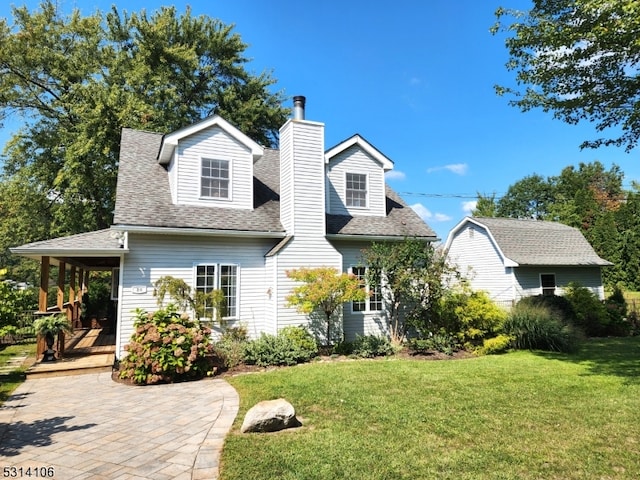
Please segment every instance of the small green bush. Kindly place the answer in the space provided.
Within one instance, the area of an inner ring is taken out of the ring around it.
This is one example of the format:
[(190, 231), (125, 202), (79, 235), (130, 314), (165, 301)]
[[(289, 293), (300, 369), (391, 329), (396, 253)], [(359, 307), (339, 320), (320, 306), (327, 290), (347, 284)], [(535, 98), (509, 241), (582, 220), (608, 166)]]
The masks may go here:
[(512, 310), (503, 327), (504, 333), (513, 338), (513, 347), (519, 349), (536, 349), (553, 351), (568, 352), (576, 350), (580, 340), (580, 333), (570, 324), (564, 322), (560, 314), (548, 307), (532, 305), (525, 303), (518, 303)]
[(466, 294), (465, 298), (454, 310), (456, 316), (460, 325), (459, 332), (456, 332), (460, 342), (470, 349), (482, 343), (485, 337), (494, 335), (499, 329), (507, 316), (506, 311), (498, 306), (489, 298), (488, 294), (482, 291), (470, 292)]
[(243, 358), (245, 363), (264, 367), (269, 366), (280, 366), (293, 365), (304, 362), (309, 361), (313, 355), (310, 351), (302, 347), (294, 340), (285, 335), (272, 335), (263, 333), (260, 338), (247, 342), (245, 345)]
[(622, 291), (619, 287), (616, 286), (609, 297), (605, 300), (604, 305), (609, 319), (607, 331), (605, 332), (607, 335), (622, 336), (627, 336), (631, 334), (631, 329), (632, 325), (628, 318), (628, 307)]
[(211, 331), (196, 321), (191, 320), (188, 315), (178, 313), (174, 305), (170, 305), (165, 309), (161, 309), (151, 314), (138, 308), (134, 325), (135, 330), (129, 344), (125, 345), (125, 349), (128, 353), (120, 363), (120, 378), (133, 380), (136, 384), (152, 384), (201, 378), (211, 372), (210, 358), (213, 352), (213, 348), (210, 336)]
[(564, 323), (572, 322), (575, 317), (575, 314), (572, 303), (565, 297), (556, 295), (543, 295), (539, 295), (522, 298), (518, 303), (518, 305), (525, 306), (543, 307), (555, 312)]
[(447, 355), (452, 355), (461, 349), (461, 346), (456, 335), (451, 334), (441, 329), (440, 331), (422, 339), (412, 339), (408, 344), (409, 349), (414, 353), (425, 354), (436, 352), (444, 353)]
[(476, 353), (480, 355), (485, 355), (498, 354), (503, 353), (510, 349), (513, 341), (514, 340), (510, 335), (501, 334), (496, 337), (485, 339), (481, 348), (477, 349)]
[(381, 356), (387, 356), (395, 354), (395, 350), (389, 339), (385, 337), (373, 335), (360, 336), (358, 335), (354, 341), (352, 355), (361, 358), (371, 358)]
[(335, 344), (332, 349), (332, 355), (343, 355), (348, 356), (353, 354), (354, 346), (353, 342), (344, 340)]
[(248, 333), (246, 327), (233, 327), (225, 329), (219, 341), (214, 344), (214, 354), (226, 368), (232, 368), (243, 363), (245, 346), (248, 341)]
[(575, 282), (570, 282), (565, 289), (565, 297), (572, 305), (574, 312), (573, 323), (584, 331), (586, 335), (592, 337), (606, 335), (609, 329), (610, 319), (608, 314), (604, 305), (595, 294), (588, 289)]
[(310, 358), (315, 357), (318, 353), (318, 346), (316, 340), (310, 332), (304, 326), (289, 326), (280, 330), (278, 334), (287, 338), (297, 345), (300, 350), (308, 352)]

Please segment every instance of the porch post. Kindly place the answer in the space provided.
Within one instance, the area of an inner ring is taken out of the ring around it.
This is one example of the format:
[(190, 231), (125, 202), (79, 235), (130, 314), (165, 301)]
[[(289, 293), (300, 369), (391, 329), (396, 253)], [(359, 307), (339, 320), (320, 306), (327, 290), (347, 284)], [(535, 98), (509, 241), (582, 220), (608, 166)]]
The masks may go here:
[(65, 262), (61, 261), (60, 260), (59, 265), (57, 285), (57, 306), (58, 310), (62, 312), (64, 307), (64, 284), (66, 271), (66, 267)]
[(69, 301), (71, 313), (71, 319), (73, 327), (75, 328), (79, 326), (76, 323), (78, 319), (78, 308), (76, 302), (76, 266), (71, 264), (70, 272), (69, 295)]
[[(50, 261), (50, 256), (43, 256), (41, 259), (40, 282), (38, 304), (38, 312), (47, 312), (48, 299), (47, 301), (49, 273)], [(36, 351), (36, 358), (40, 359), (46, 348), (46, 345), (44, 337), (38, 335)]]
[(47, 302), (48, 282), (49, 278), (50, 256), (43, 256), (41, 262), (40, 282), (39, 297), (38, 310), (41, 312), (46, 312), (47, 308)]

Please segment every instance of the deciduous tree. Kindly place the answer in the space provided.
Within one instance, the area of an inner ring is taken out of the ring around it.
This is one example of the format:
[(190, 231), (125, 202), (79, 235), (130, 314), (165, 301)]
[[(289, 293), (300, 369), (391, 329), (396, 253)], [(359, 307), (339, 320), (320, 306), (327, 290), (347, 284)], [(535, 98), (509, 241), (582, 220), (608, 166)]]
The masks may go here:
[(399, 344), (405, 339), (408, 327), (412, 326), (422, 333), (429, 329), (429, 325), (437, 323), (433, 317), (439, 315), (438, 308), (439, 302), (447, 288), (447, 279), (457, 275), (456, 271), (446, 262), (446, 258), (429, 243), (416, 239), (406, 239), (401, 242), (376, 242), (363, 251), (363, 262), (367, 267), (367, 280), (370, 285), (381, 284), (385, 303), (388, 307), (388, 324), (392, 342)]
[(287, 298), (288, 306), (294, 306), (301, 313), (309, 314), (316, 310), (321, 310), (326, 320), (326, 343), (331, 344), (331, 327), (333, 314), (346, 302), (358, 302), (366, 300), (367, 294), (359, 279), (355, 275), (340, 272), (334, 268), (328, 267), (309, 268), (303, 267), (286, 272), (287, 276), (293, 280), (302, 283), (293, 288), (291, 293)]
[[(270, 146), (277, 144), (278, 129), (286, 119), (288, 111), (282, 108), (283, 93), (271, 93), (275, 81), (268, 72), (255, 75), (247, 71), (246, 45), (232, 27), (208, 16), (194, 16), (188, 7), (182, 15), (173, 7), (162, 7), (153, 14), (120, 12), (117, 8), (84, 16), (76, 9), (65, 16), (56, 1), (44, 0), (34, 12), (24, 7), (12, 9), (13, 20), (0, 19), (0, 119), (25, 119), (5, 148), (1, 183), (19, 181), (21, 190), (30, 190), (32, 203), (15, 214), (26, 218), (40, 218), (39, 208), (45, 203), (50, 217), (43, 232), (30, 239), (40, 239), (108, 227), (112, 223), (121, 128), (128, 127), (164, 133), (172, 131), (213, 114), (219, 114), (260, 143)], [(17, 235), (15, 241), (0, 245), (3, 251), (24, 241)]]
[(505, 42), (509, 55), (507, 68), (515, 72), (518, 87), (496, 86), (497, 93), (511, 95), (510, 104), (524, 111), (539, 108), (570, 124), (585, 122), (593, 123), (599, 131), (615, 129), (612, 137), (585, 140), (581, 146), (594, 148), (603, 145), (624, 146), (628, 151), (636, 147), (640, 133), (640, 43), (637, 38), (640, 27), (640, 3), (635, 0), (536, 0), (529, 11), (519, 11), (500, 8), (496, 11), (497, 22), (492, 29), (493, 33), (504, 32), (508, 35)]

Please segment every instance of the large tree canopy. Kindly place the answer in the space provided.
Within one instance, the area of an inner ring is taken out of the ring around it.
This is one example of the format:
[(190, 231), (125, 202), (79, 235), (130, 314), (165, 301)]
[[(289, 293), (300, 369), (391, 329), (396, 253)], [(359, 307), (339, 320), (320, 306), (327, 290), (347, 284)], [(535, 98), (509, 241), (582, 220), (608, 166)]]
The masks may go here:
[[(109, 225), (111, 221), (120, 133), (122, 126), (161, 132), (171, 131), (215, 113), (225, 117), (258, 142), (268, 145), (277, 143), (277, 130), (286, 119), (287, 112), (281, 107), (282, 93), (271, 94), (268, 88), (276, 82), (267, 74), (253, 76), (245, 69), (246, 59), (243, 55), (246, 46), (232, 28), (208, 17), (194, 17), (189, 10), (179, 16), (174, 7), (163, 7), (149, 17), (144, 11), (137, 14), (120, 13), (115, 7), (107, 14), (97, 13), (83, 18), (77, 9), (64, 18), (58, 11), (56, 4), (49, 0), (42, 3), (39, 10), (30, 13), (25, 7), (13, 9), (14, 25), (9, 25), (6, 19), (0, 20), (0, 118), (11, 116), (26, 119), (25, 124), (6, 149), (5, 175), (27, 176), (59, 199), (60, 223), (70, 227), (60, 229), (75, 231)], [(78, 225), (67, 225), (72, 213), (79, 214), (79, 207), (87, 213)]]
[[(278, 128), (286, 121), (288, 111), (282, 108), (284, 94), (269, 92), (275, 81), (268, 72), (255, 76), (247, 70), (246, 46), (231, 26), (205, 16), (193, 16), (189, 9), (179, 15), (174, 7), (164, 7), (152, 14), (119, 12), (114, 6), (110, 12), (82, 16), (77, 9), (64, 16), (52, 0), (46, 0), (32, 13), (25, 7), (13, 9), (13, 23), (0, 18), (0, 120), (20, 119), (25, 122), (5, 147), (2, 182), (12, 182), (3, 189), (26, 190), (38, 199), (26, 204), (0, 197), (0, 211), (9, 211), (28, 224), (36, 219), (46, 225), (46, 231), (31, 240), (106, 227), (112, 222), (121, 128), (128, 127), (167, 133), (213, 114), (219, 114), (257, 141), (268, 146), (276, 145)], [(23, 238), (16, 238), (16, 242), (0, 244), (0, 254), (6, 254), (6, 247), (16, 245)], [(36, 209), (46, 203), (47, 219), (40, 219)], [(1, 240), (11, 232), (0, 232)]]
[(594, 148), (603, 145), (625, 146), (628, 152), (637, 145), (640, 131), (640, 2), (633, 0), (535, 0), (530, 11), (517, 11), (500, 8), (496, 11), (497, 21), (492, 32), (507, 32), (506, 45), (510, 57), (506, 68), (515, 71), (519, 88), (496, 87), (498, 94), (512, 94), (511, 104), (525, 111), (536, 108), (552, 112), (555, 117), (574, 125), (583, 120), (594, 123), (598, 131), (604, 131), (616, 126), (616, 132), (612, 138), (586, 139), (581, 146)]

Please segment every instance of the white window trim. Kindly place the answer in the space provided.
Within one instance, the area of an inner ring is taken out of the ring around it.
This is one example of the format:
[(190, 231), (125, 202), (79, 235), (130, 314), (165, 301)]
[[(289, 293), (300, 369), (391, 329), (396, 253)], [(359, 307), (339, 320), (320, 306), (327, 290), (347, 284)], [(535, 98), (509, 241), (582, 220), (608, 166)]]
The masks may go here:
[(193, 281), (194, 291), (197, 291), (197, 267), (205, 266), (215, 266), (214, 281), (214, 289), (220, 290), (221, 267), (226, 266), (231, 266), (236, 267), (236, 293), (235, 297), (236, 303), (236, 312), (234, 316), (226, 316), (222, 317), (222, 320), (229, 321), (234, 321), (240, 319), (240, 296), (241, 274), (241, 269), (240, 264), (236, 263), (216, 262), (201, 262), (193, 264)]
[(554, 282), (554, 293), (553, 293), (555, 296), (558, 289), (557, 280), (557, 275), (554, 273), (550, 272), (546, 272), (544, 273), (540, 273), (539, 275), (540, 295), (544, 295), (545, 288), (551, 288), (549, 287), (543, 287), (542, 278), (544, 276), (553, 276)]
[(382, 308), (378, 310), (371, 310), (371, 298), (370, 294), (372, 290), (370, 285), (366, 280), (366, 273), (370, 267), (365, 267), (361, 265), (351, 265), (349, 268), (349, 273), (355, 275), (353, 271), (354, 268), (365, 268), (365, 290), (367, 293), (367, 297), (364, 302), (365, 304), (365, 310), (354, 310), (353, 307), (354, 301), (350, 302), (350, 309), (352, 314), (374, 314), (379, 313), (384, 311), (384, 298), (381, 291)]
[[(204, 201), (211, 202), (233, 202), (233, 161), (229, 158), (224, 158), (208, 156), (200, 156), (199, 169), (199, 199)], [(228, 180), (228, 197), (225, 198), (221, 197), (211, 197), (202, 195), (202, 183), (203, 177), (202, 173), (203, 163), (204, 160), (223, 161), (228, 162), (229, 179)]]
[[(370, 193), (369, 182), (369, 176), (367, 173), (349, 172), (345, 172), (344, 181), (344, 197), (345, 205), (347, 209), (365, 210), (369, 209), (370, 200), (369, 197)], [(353, 206), (347, 205), (347, 175), (363, 175), (365, 178), (365, 206)]]

